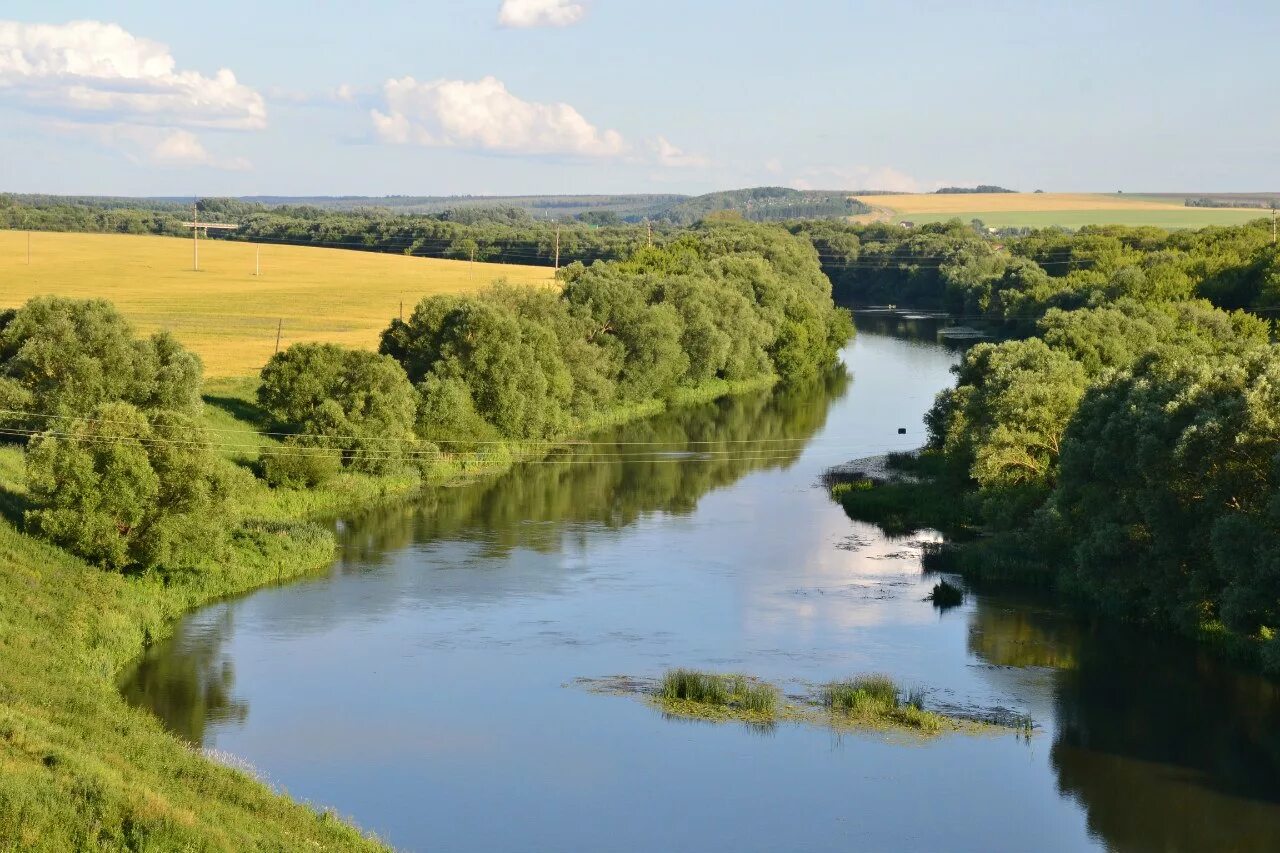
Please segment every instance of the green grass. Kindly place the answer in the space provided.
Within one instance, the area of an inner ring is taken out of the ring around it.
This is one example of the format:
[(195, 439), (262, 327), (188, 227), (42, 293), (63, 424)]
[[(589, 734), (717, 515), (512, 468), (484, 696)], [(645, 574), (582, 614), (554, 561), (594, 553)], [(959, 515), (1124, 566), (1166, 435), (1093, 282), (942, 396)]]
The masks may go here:
[(1056, 226), (1075, 229), (1087, 225), (1118, 224), (1136, 226), (1155, 226), (1168, 229), (1191, 229), (1214, 225), (1237, 225), (1270, 215), (1267, 211), (1186, 207), (1170, 209), (1111, 209), (1044, 211), (964, 211), (952, 213), (917, 213), (900, 217), (920, 224), (958, 219), (966, 223), (976, 218), (989, 227), (1031, 227), (1038, 228)]
[(651, 680), (620, 675), (602, 679), (579, 679), (577, 683), (596, 693), (632, 696), (646, 700), (668, 717), (712, 723), (738, 722), (753, 728), (771, 729), (780, 724), (791, 723), (844, 731), (877, 730), (930, 738), (945, 733), (986, 734), (1015, 730), (1028, 734), (1031, 724), (1021, 718), (1012, 726), (999, 722), (947, 716), (924, 708), (924, 691), (918, 687), (904, 691), (888, 676), (870, 675), (829, 683), (809, 692), (806, 696), (785, 697), (778, 687), (746, 675), (722, 674), (682, 668), (668, 671), (655, 688)]
[(345, 823), (275, 793), (242, 772), (213, 763), (163, 728), (154, 716), (126, 705), (115, 688), (115, 674), (152, 639), (165, 635), (176, 616), (201, 603), (276, 579), (280, 580), (320, 567), (332, 559), (333, 540), (325, 531), (306, 525), (283, 536), (269, 528), (245, 528), (232, 544), (233, 557), (166, 584), (156, 578), (128, 577), (95, 569), (57, 549), (23, 535), (8, 519), (0, 519), (0, 764), (0, 849), (7, 850), (361, 850), (380, 846)]
[(891, 725), (933, 733), (941, 731), (948, 721), (940, 715), (923, 709), (923, 694), (918, 690), (903, 692), (892, 679), (883, 675), (868, 675), (825, 684), (819, 692), (822, 705), (839, 718), (871, 725)]
[(687, 669), (677, 669), (667, 672), (663, 679), (660, 692), (662, 699), (668, 701), (681, 701), (736, 709), (752, 714), (772, 716), (777, 708), (777, 690), (770, 685), (749, 679), (740, 675), (726, 675)]

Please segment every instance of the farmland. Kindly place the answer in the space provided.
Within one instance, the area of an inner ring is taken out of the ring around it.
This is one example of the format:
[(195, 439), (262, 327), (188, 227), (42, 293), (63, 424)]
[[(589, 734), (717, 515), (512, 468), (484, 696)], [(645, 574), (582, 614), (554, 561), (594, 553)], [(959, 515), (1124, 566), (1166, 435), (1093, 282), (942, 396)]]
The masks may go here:
[(0, 308), (17, 307), (34, 295), (49, 294), (80, 298), (99, 297), (112, 301), (143, 333), (166, 327), (204, 360), (206, 377), (218, 378), (255, 374), (275, 350), (278, 327), (281, 349), (297, 342), (327, 341), (360, 347), (372, 347), (403, 301), (406, 312), (426, 295), (475, 291), (500, 278), (516, 284), (550, 284), (554, 273), (547, 267), (488, 264), (320, 248), (273, 245), (260, 247), (261, 276), (254, 276), (256, 246), (245, 243), (207, 240), (200, 243), (200, 272), (192, 271), (192, 241), (158, 236), (38, 232), (31, 235), (31, 264), (27, 264), (27, 233), (0, 230)]
[(1168, 228), (1197, 228), (1209, 225), (1235, 225), (1267, 215), (1267, 211), (1256, 209), (1201, 208), (1184, 206), (1181, 196), (1131, 196), (1120, 194), (1053, 193), (976, 193), (972, 194), (913, 194), (864, 196), (862, 200), (874, 207), (875, 212), (865, 218), (906, 219), (918, 223), (942, 221), (957, 218), (966, 222), (976, 218), (993, 227), (1038, 227), (1057, 226), (1076, 228), (1091, 224), (1147, 225)]

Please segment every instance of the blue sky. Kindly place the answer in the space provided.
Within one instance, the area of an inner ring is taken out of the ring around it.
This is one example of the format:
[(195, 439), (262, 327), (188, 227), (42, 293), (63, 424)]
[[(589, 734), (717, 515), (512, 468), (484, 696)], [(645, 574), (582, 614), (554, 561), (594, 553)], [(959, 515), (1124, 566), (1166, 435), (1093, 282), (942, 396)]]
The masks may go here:
[(1280, 190), (1280, 73), (1271, 62), (1280, 33), (1280, 4), (1272, 2), (838, 2), (834, 0), (448, 0), (354, 4), (347, 2), (98, 3), (8, 0), (0, 15), (0, 190), (116, 194), (452, 194), (631, 192), (696, 192), (763, 184), (840, 189), (928, 190), (945, 184), (997, 183), (1026, 191)]

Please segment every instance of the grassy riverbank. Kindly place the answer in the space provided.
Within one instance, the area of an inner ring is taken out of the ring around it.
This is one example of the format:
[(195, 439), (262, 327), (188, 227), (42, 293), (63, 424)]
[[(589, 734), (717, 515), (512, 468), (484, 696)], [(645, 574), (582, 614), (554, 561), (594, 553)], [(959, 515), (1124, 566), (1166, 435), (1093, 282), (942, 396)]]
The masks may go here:
[[(25, 500), (22, 449), (10, 444), (0, 449), (0, 850), (133, 849), (160, 850), (330, 850), (381, 849), (381, 844), (336, 817), (275, 792), (242, 771), (219, 765), (169, 732), (150, 713), (127, 706), (116, 689), (117, 674), (150, 643), (166, 635), (180, 615), (209, 602), (320, 570), (334, 558), (335, 542), (331, 532), (310, 520), (408, 496), (425, 486), (442, 486), (499, 471), (546, 448), (505, 446), (480, 458), (444, 458), (425, 476), (381, 477), (344, 473), (315, 490), (270, 490), (247, 469), (260, 450), (275, 443), (253, 401), (254, 382), (234, 379), (207, 386), (205, 413), (235, 484), (237, 528), (227, 549), (189, 572), (133, 577), (101, 570), (21, 532)], [(713, 383), (680, 392), (672, 399), (617, 410), (578, 427), (581, 434), (657, 413), (669, 405), (685, 405), (768, 386), (772, 379), (747, 383)]]

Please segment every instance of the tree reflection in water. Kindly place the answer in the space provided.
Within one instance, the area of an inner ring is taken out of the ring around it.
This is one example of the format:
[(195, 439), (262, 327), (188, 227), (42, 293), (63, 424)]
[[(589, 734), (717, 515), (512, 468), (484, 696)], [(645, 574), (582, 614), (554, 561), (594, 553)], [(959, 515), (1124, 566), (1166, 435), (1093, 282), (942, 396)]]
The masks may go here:
[[(616, 429), (585, 444), (569, 446), (543, 462), (519, 466), (507, 474), (460, 487), (431, 490), (419, 499), (379, 509), (337, 523), (342, 549), (337, 572), (373, 571), (404, 549), (417, 543), (463, 539), (478, 545), (478, 556), (500, 556), (517, 547), (552, 553), (587, 535), (587, 526), (621, 528), (650, 513), (690, 514), (702, 496), (759, 469), (787, 466), (797, 460), (806, 442), (824, 425), (830, 403), (846, 393), (851, 379), (843, 366), (814, 383), (767, 392), (729, 397), (704, 405), (679, 409)], [(216, 606), (184, 619), (173, 636), (151, 647), (120, 682), (123, 695), (130, 704), (151, 710), (171, 729), (196, 745), (207, 744), (211, 724), (243, 722), (249, 710), (246, 702), (233, 697), (234, 671), (221, 646), (231, 634), (232, 607)]]
[(1075, 799), (1086, 810), (1090, 831), (1117, 851), (1280, 851), (1280, 684), (1242, 670), (1183, 641), (1105, 621), (1074, 617), (1033, 602), (979, 595), (969, 631), (969, 652), (997, 667), (1050, 667), (1057, 670), (1053, 700), (1055, 735), (1050, 757), (1061, 793)]

